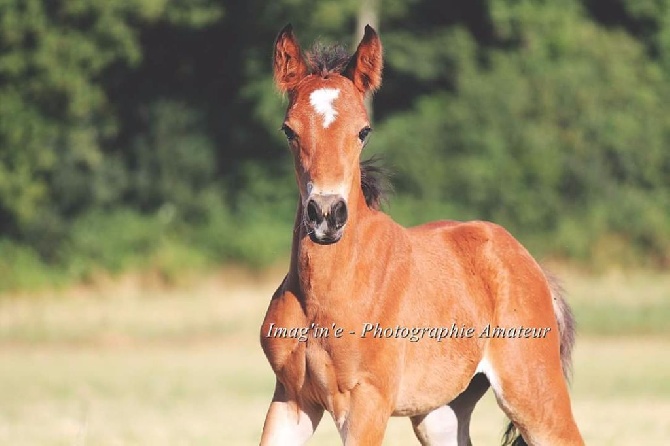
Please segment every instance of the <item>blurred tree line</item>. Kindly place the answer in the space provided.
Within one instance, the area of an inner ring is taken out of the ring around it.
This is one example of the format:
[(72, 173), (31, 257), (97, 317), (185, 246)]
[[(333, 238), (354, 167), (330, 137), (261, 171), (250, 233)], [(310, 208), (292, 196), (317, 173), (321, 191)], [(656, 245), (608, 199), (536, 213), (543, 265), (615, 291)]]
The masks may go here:
[[(167, 274), (228, 260), (262, 266), (284, 255), (289, 246), (296, 196), (292, 166), (279, 129), (286, 103), (272, 85), (270, 62), (273, 38), (285, 23), (292, 22), (305, 49), (316, 39), (353, 46), (363, 31), (355, 32), (360, 0), (244, 0), (0, 0), (0, 288), (23, 287), (88, 277), (98, 269), (115, 271), (137, 267), (156, 267)], [(375, 5), (386, 58), (384, 85), (374, 99), (375, 134), (363, 157), (381, 152), (392, 171), (396, 194), (387, 210), (405, 225), (432, 219), (490, 219), (506, 226), (537, 254), (587, 262), (668, 266), (670, 258), (670, 0), (376, 0)]]

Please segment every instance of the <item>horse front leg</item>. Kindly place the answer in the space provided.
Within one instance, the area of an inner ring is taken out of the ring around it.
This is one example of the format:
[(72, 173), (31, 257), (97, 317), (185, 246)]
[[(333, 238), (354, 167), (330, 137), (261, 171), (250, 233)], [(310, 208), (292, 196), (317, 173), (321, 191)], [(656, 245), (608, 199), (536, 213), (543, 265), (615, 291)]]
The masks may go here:
[(275, 446), (302, 445), (312, 436), (323, 415), (323, 409), (315, 406), (305, 407), (301, 406), (295, 401), (288, 398), (283, 385), (277, 380), (273, 398), (267, 413), (260, 442), (261, 446)]
[(336, 424), (343, 442), (345, 446), (372, 446), (381, 445), (392, 410), (391, 402), (372, 386), (360, 384), (350, 391), (349, 407), (348, 411), (338, 417), (334, 414)]

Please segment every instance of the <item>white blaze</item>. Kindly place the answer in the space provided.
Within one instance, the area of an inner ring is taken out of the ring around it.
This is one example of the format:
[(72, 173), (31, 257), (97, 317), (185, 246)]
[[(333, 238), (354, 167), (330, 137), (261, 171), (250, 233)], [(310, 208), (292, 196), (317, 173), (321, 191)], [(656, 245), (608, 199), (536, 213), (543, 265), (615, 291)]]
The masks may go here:
[(337, 114), (338, 114), (333, 105), (334, 100), (339, 96), (340, 90), (331, 88), (324, 88), (313, 91), (310, 95), (310, 103), (316, 112), (323, 117), (323, 127), (327, 129), (336, 118)]

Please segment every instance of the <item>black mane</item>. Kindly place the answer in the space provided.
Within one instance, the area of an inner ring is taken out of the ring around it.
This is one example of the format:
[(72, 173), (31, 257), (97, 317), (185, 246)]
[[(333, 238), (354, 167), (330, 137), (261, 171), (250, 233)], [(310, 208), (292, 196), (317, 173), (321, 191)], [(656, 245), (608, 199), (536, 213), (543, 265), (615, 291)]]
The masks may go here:
[(340, 73), (346, 68), (351, 56), (342, 45), (327, 45), (317, 42), (307, 54), (307, 61), (310, 68), (310, 74), (319, 74), (324, 77), (331, 73)]
[(382, 204), (388, 200), (388, 196), (393, 190), (392, 186), (389, 179), (389, 170), (380, 165), (380, 157), (374, 156), (367, 160), (361, 161), (360, 165), (361, 173), (361, 186), (368, 208), (379, 210)]

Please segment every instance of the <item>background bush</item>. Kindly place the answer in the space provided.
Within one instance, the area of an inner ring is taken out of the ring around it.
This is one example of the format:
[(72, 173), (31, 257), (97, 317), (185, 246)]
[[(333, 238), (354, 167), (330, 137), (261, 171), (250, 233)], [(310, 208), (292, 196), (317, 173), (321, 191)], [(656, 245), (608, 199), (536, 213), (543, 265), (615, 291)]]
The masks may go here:
[(284, 0), (274, 2), (111, 0), (0, 0), (0, 289), (21, 288), (88, 278), (98, 270), (121, 271), (130, 268), (158, 268), (169, 276), (225, 261), (240, 261), (260, 268), (287, 254), (296, 199), (291, 160), (278, 130), (286, 103), (273, 89), (270, 68), (271, 44), (278, 29), (291, 20), (305, 48), (316, 38), (353, 44), (361, 37), (355, 23), (366, 7), (377, 13), (386, 55), (384, 86), (375, 98), (375, 134), (364, 156), (382, 152), (393, 172), (397, 195), (387, 210), (402, 223), (413, 224), (432, 219), (490, 219), (506, 226), (538, 255), (571, 259), (593, 265), (639, 265), (663, 267), (670, 264), (670, 25), (670, 0), (469, 1), (383, 0), (373, 2)]

